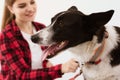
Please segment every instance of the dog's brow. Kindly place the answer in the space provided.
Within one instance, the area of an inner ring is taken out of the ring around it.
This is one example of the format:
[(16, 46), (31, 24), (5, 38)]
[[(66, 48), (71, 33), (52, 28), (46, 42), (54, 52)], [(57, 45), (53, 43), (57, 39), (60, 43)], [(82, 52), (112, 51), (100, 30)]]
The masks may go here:
[(61, 13), (60, 16), (59, 14), (57, 18), (65, 14), (65, 12)]

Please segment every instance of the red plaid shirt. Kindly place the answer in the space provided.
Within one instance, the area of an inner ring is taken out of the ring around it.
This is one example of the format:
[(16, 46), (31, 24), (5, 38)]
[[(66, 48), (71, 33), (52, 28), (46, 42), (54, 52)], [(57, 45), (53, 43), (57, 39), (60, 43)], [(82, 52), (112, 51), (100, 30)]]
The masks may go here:
[[(0, 35), (0, 46), (1, 62), (1, 69), (2, 67), (0, 74), (1, 74), (0, 77), (3, 76), (3, 79), (1, 78), (0, 80), (2, 79), (2, 80), (54, 80), (54, 79), (62, 76), (61, 69), (61, 64), (54, 66), (50, 68), (46, 68), (33, 70), (31, 68), (31, 54), (30, 49), (27, 42), (26, 41), (23, 37), (19, 29), (14, 20), (9, 24), (7, 25), (5, 29)], [(44, 25), (36, 22), (33, 22), (34, 27), (35, 25), (36, 30), (39, 30), (45, 27)], [(43, 64), (45, 67), (45, 63)], [(47, 61), (43, 61), (45, 62)], [(43, 50), (43, 47), (42, 48)]]

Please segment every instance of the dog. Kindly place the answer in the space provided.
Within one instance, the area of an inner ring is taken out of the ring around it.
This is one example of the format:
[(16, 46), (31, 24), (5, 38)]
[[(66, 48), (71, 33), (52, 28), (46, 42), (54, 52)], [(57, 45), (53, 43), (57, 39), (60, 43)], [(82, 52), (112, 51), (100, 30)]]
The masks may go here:
[[(83, 13), (75, 6), (71, 6), (68, 10), (60, 12), (54, 16), (51, 20), (51, 24), (45, 28), (37, 32), (36, 34), (32, 35), (31, 40), (35, 43), (39, 44), (50, 45), (45, 52), (46, 56), (50, 54), (49, 58), (51, 58), (52, 57), (54, 61), (54, 57), (58, 58), (56, 62), (61, 63), (62, 63), (69, 59), (69, 55), (71, 59), (71, 57), (77, 58), (75, 59), (79, 61), (80, 67), (81, 73), (82, 73), (85, 80), (120, 80), (120, 28), (116, 26), (107, 26), (105, 25), (109, 22), (113, 15), (114, 11), (115, 10), (110, 10), (102, 12), (90, 13), (92, 14), (87, 15)], [(64, 55), (60, 58), (56, 57), (60, 55), (62, 55), (60, 54)], [(63, 79), (66, 80), (68, 79)], [(68, 50), (68, 54), (67, 52)]]

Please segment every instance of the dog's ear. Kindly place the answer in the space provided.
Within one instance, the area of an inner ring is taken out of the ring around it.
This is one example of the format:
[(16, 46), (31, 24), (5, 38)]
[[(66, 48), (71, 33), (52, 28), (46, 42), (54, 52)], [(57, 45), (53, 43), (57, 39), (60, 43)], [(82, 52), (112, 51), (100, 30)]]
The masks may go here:
[(91, 25), (98, 26), (102, 26), (106, 24), (111, 18), (114, 12), (114, 10), (109, 10), (109, 11), (97, 13), (94, 13), (92, 14), (87, 17)]
[(77, 11), (78, 10), (76, 6), (73, 6), (69, 8), (68, 11)]

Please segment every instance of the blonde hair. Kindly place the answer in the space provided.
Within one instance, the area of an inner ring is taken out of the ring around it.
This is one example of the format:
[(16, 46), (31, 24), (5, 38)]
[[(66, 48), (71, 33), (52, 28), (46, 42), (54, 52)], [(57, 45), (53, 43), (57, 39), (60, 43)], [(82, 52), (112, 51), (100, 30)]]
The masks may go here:
[(14, 14), (12, 14), (9, 10), (7, 6), (11, 6), (12, 8), (12, 6), (16, 0), (5, 0), (4, 4), (4, 8), (2, 21), (1, 30), (3, 30), (8, 23), (10, 23), (13, 18), (15, 18)]

